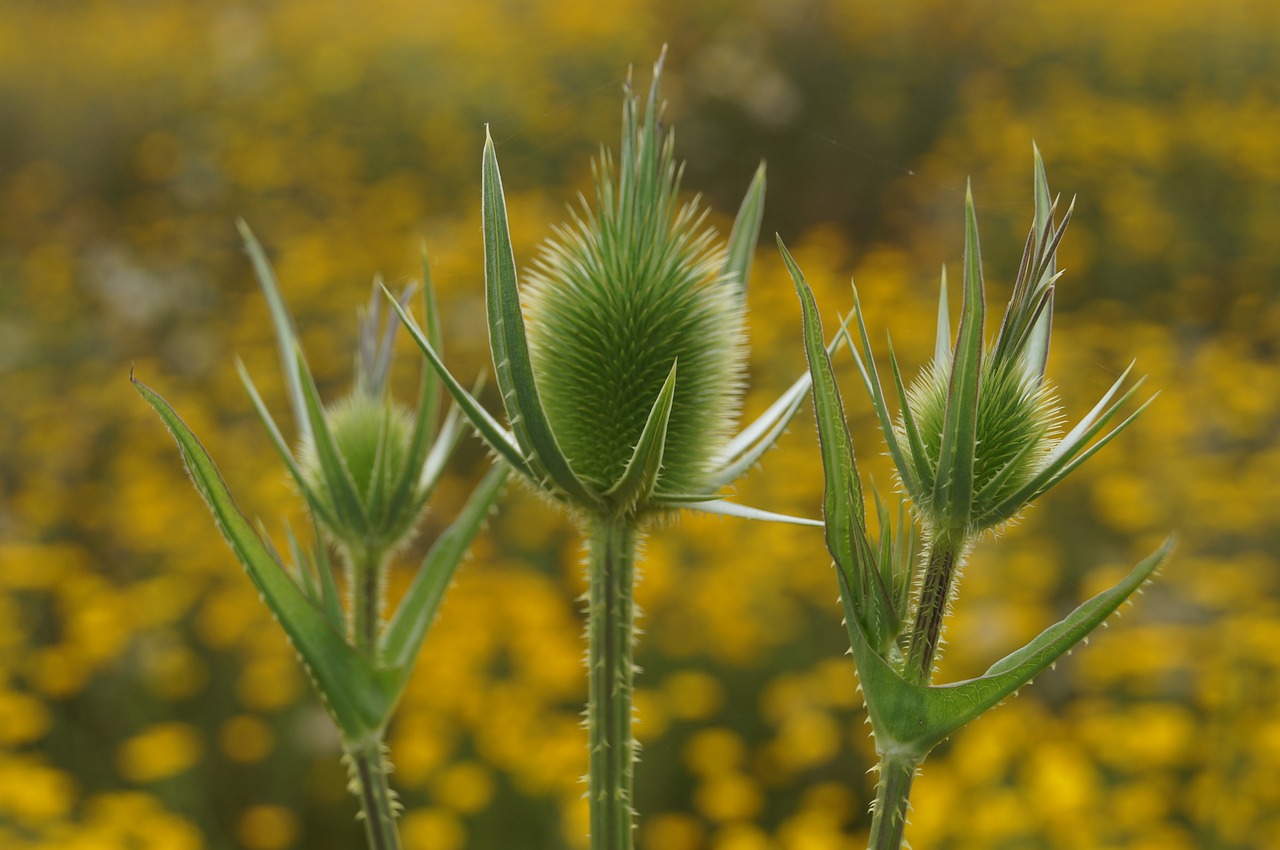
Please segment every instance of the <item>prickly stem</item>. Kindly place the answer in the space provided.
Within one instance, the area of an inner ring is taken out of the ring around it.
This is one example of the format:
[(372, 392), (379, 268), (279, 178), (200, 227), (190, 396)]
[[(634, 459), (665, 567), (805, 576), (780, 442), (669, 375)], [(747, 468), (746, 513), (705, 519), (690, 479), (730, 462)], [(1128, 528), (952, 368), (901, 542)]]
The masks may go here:
[(909, 805), (909, 794), (918, 763), (903, 756), (885, 755), (880, 760), (876, 800), (873, 809), (873, 820), (869, 839), (868, 850), (899, 850), (902, 844)]
[(632, 790), (635, 746), (631, 731), (635, 613), (633, 595), (637, 533), (633, 518), (594, 518), (590, 524), (588, 639), (589, 691), (587, 722), (589, 731), (590, 765), (588, 781), (591, 850), (633, 850)]
[(361, 746), (350, 749), (347, 754), (350, 777), (349, 788), (359, 801), (369, 850), (400, 850), (401, 845), (395, 822), (399, 807), (395, 793), (391, 790), (388, 781), (390, 766), (381, 739), (374, 739)]
[(359, 552), (348, 550), (344, 547), (342, 552), (350, 598), (347, 612), (348, 640), (361, 652), (372, 659), (377, 651), (382, 617), (382, 607), (385, 594), (386, 553), (373, 551)]
[(940, 643), (942, 626), (950, 607), (956, 579), (964, 554), (964, 543), (958, 543), (947, 537), (939, 537), (929, 542), (925, 568), (922, 577), (908, 654), (907, 675), (920, 684), (930, 684)]

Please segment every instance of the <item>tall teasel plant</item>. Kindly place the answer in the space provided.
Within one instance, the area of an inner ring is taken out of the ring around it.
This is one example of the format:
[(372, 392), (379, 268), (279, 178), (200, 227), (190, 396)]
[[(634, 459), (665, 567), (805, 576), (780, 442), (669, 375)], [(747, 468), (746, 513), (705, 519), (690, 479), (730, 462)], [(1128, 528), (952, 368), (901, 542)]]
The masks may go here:
[(924, 545), (916, 556), (914, 524), (900, 513), (896, 532), (887, 511), (880, 507), (879, 535), (868, 535), (863, 489), (813, 294), (780, 239), (778, 243), (801, 300), (805, 346), (810, 366), (826, 484), (824, 510), (828, 548), (835, 559), (845, 619), (879, 758), (879, 778), (870, 838), (870, 850), (896, 850), (901, 847), (912, 779), (932, 747), (1013, 693), (1076, 646), (1149, 579), (1168, 554), (1172, 539), (1136, 566), (1119, 584), (1096, 596), (973, 680), (934, 686), (933, 673), (963, 563), (974, 541), (985, 533), (998, 531), (1126, 428), (1151, 401), (1119, 420), (1142, 381), (1125, 388), (1131, 368), (1126, 370), (1093, 409), (1065, 435), (1060, 435), (1061, 414), (1045, 377), (1057, 270), (1055, 253), (1070, 217), (1069, 209), (1058, 223), (1038, 149), (1034, 169), (1035, 216), (1011, 298), (993, 343), (984, 344), (985, 300), (972, 192), (967, 194), (963, 305), (954, 346), (951, 342), (945, 269), (939, 301), (935, 358), (908, 387), (890, 346), (889, 358), (899, 414), (892, 416), (854, 289), (859, 342), (840, 332), (853, 353)]
[[(140, 382), (133, 384), (171, 430), (198, 491), (212, 510), (219, 529), (291, 641), (340, 734), (371, 850), (393, 850), (400, 846), (395, 820), (398, 805), (388, 782), (389, 765), (384, 750), (385, 731), (452, 576), (504, 484), (509, 470), (497, 467), (483, 479), (453, 523), (436, 539), (395, 611), (386, 617), (384, 595), (391, 557), (409, 542), (462, 431), (456, 407), (441, 422), (439, 380), (431, 369), (423, 368), (417, 408), (411, 412), (389, 396), (388, 381), (397, 322), (383, 306), (383, 289), (375, 284), (369, 307), (361, 317), (353, 388), (341, 401), (323, 406), (274, 274), (259, 243), (242, 223), (241, 231), (271, 312), (298, 437), (295, 450), (287, 443), (242, 364), (237, 363), (243, 384), (313, 519), (318, 540), (305, 547), (287, 527), (289, 565), (241, 513), (207, 450), (164, 399)], [(439, 346), (440, 332), (425, 255), (422, 303), (430, 338)], [(336, 552), (346, 581), (344, 605), (326, 543)], [(407, 287), (395, 306), (411, 296)]]
[(486, 297), (492, 354), (509, 430), (495, 421), (447, 371), (434, 341), (401, 311), (415, 339), (494, 452), (536, 490), (575, 516), (588, 536), (589, 801), (592, 850), (629, 850), (633, 845), (632, 787), (636, 745), (631, 730), (635, 616), (633, 592), (638, 537), (652, 521), (686, 508), (758, 518), (791, 519), (723, 501), (719, 492), (753, 466), (787, 426), (809, 389), (806, 373), (750, 426), (731, 436), (744, 385), (744, 309), (749, 268), (759, 229), (765, 191), (764, 167), (754, 175), (726, 245), (705, 224), (706, 211), (695, 201), (681, 204), (672, 133), (660, 130), (660, 58), (643, 112), (628, 80), (624, 94), (621, 147), (616, 157), (604, 151), (595, 164), (595, 204), (586, 201), (543, 247), (520, 293), (493, 139), (486, 138), (482, 167)]

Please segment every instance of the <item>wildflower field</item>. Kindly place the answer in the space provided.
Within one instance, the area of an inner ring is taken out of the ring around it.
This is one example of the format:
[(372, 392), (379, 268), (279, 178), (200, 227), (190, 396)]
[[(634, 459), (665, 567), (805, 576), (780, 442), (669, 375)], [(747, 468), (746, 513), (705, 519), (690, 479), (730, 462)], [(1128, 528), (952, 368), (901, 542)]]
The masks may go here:
[[(852, 277), (880, 353), (886, 325), (907, 372), (932, 356), (939, 268), (960, 280), (966, 178), (972, 178), (992, 303), (1007, 300), (1031, 217), (1032, 140), (1075, 216), (1062, 244), (1050, 373), (1074, 422), (1134, 359), (1158, 399), (1129, 430), (1007, 531), (999, 549), (980, 542), (964, 575), (940, 670), (944, 681), (972, 677), (1119, 576), (1175, 530), (1179, 546), (1154, 583), (1090, 645), (937, 749), (916, 781), (907, 840), (922, 850), (1269, 850), (1280, 846), (1280, 305), (1280, 6), (1274, 0), (1081, 2), (771, 0), (676, 2), (314, 0), (34, 3), (0, 3), (0, 848), (7, 850), (332, 850), (362, 846), (336, 733), (269, 612), (223, 542), (161, 423), (129, 386), (130, 370), (173, 402), (216, 458), (242, 509), (285, 549), (284, 522), (305, 527), (303, 508), (236, 374), (239, 355), (278, 420), (290, 418), (272, 325), (235, 225), (242, 216), (270, 254), (322, 391), (348, 383), (357, 315), (376, 275), (395, 287), (419, 276), (425, 242), (439, 298), (447, 361), (464, 382), (492, 371), (485, 322), (480, 176), (486, 123), (501, 158), (516, 257), (527, 259), (591, 182), (590, 158), (617, 138), (619, 94), (630, 63), (642, 86), (663, 43), (669, 43), (664, 85), (686, 192), (701, 192), (723, 233), (762, 158), (769, 178), (762, 239), (749, 286), (750, 390), (743, 419), (751, 419), (805, 370), (798, 299), (772, 241), (778, 231), (804, 270), (830, 327), (853, 306)], [(821, 531), (689, 514), (647, 540), (641, 565), (636, 798), (640, 850), (850, 850), (866, 846), (875, 759)], [(410, 850), (575, 850), (586, 846), (582, 539), (525, 487), (511, 487), (450, 588), (388, 737)], [(824, 479), (809, 408), (734, 496), (771, 511), (818, 517)], [(393, 596), (490, 464), (485, 448), (468, 436), (392, 581)], [(874, 416), (847, 351), (835, 356), (860, 465), (883, 485), (893, 479)], [(393, 391), (411, 397), (420, 354), (402, 334)], [(481, 400), (501, 409), (492, 379)]]

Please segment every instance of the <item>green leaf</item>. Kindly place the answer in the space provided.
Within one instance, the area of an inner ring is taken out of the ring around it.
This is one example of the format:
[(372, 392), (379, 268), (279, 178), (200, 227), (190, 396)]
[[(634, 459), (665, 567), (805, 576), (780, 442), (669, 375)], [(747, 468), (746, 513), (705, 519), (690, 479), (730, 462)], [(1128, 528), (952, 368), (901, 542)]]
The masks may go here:
[(337, 519), (319, 498), (302, 474), (301, 470), (250, 377), (242, 361), (237, 356), (236, 365), (241, 380), (259, 417), (267, 431), (273, 443), (313, 514), (321, 519), (326, 526), (333, 527)]
[(929, 473), (930, 460), (920, 431), (910, 407), (906, 390), (899, 365), (891, 341), (886, 333), (888, 351), (895, 389), (898, 399), (909, 452), (914, 464), (912, 472), (919, 479), (925, 478)]
[(461, 436), (461, 414), (459, 406), (451, 405), (440, 431), (436, 443), (417, 472), (417, 491), (424, 500), (432, 493), (442, 477), (448, 461)]
[[(291, 556), (301, 583), (304, 594), (315, 603), (319, 603), (321, 590), (317, 583), (316, 572), (311, 561), (301, 547), (294, 533), (290, 524), (285, 522), (285, 533)], [(271, 544), (264, 527), (259, 520), (259, 536), (277, 561), (282, 560), (278, 552)]]
[[(719, 469), (711, 478), (714, 487), (725, 486), (747, 472), (777, 441), (790, 425), (810, 388), (812, 379), (807, 369), (765, 412), (735, 436), (713, 462)], [(828, 355), (832, 355), (843, 338), (838, 331), (827, 345)], [(842, 322), (841, 330), (845, 330), (854, 317), (852, 313)]]
[[(1050, 290), (1046, 307), (1032, 325), (1029, 340), (1022, 354), (1025, 369), (1042, 377), (1046, 371), (1052, 325), (1053, 305), (1053, 296)], [(1053, 227), (1052, 214), (1052, 202), (1043, 160), (1037, 146), (1033, 142), (1034, 170), (1034, 189), (1035, 205), (1034, 228), (1037, 235)], [(1050, 279), (1057, 274), (1056, 256), (1051, 254), (1045, 273)]]
[(1156, 396), (1152, 396), (1127, 418), (1096, 442), (1089, 444), (1133, 397), (1144, 382), (1145, 378), (1138, 381), (1113, 403), (1108, 404), (1134, 367), (1130, 365), (1099, 402), (1050, 452), (1039, 472), (1023, 486), (990, 511), (994, 522), (999, 522), (1017, 513), (1024, 506), (1052, 488), (1123, 431), (1153, 402)]
[(718, 468), (711, 478), (713, 486), (718, 487), (726, 485), (737, 479), (754, 465), (773, 446), (797, 413), (809, 388), (811, 379), (807, 370), (761, 415), (732, 439), (713, 462)]
[(498, 384), (511, 427), (520, 446), (528, 456), (525, 463), (578, 504), (599, 506), (601, 498), (575, 475), (553, 434), (536, 386), (520, 305), (514, 256), (511, 244), (502, 185), (492, 138), (486, 129), (482, 174), (483, 192), (482, 214), (485, 255), (486, 300), (493, 357)]
[(729, 238), (726, 260), (723, 269), (724, 276), (732, 280), (738, 302), (743, 305), (746, 299), (750, 267), (757, 244), (762, 221), (766, 186), (766, 168), (762, 161), (756, 172), (740, 207)]
[(1160, 549), (1134, 567), (1120, 583), (1089, 600), (1020, 649), (995, 664), (980, 678), (948, 685), (927, 686), (906, 681), (874, 651), (860, 628), (853, 626), (850, 631), (853, 652), (879, 751), (900, 751), (922, 759), (932, 747), (1022, 687), (1081, 642), (1149, 579), (1167, 556), (1174, 542), (1170, 537)]
[(261, 245), (243, 219), (237, 219), (237, 226), (267, 302), (275, 331), (290, 401), (300, 438), (305, 441), (310, 438), (310, 423), (307, 415), (297, 360), (294, 353), (298, 345), (297, 333), (269, 261)]
[[(675, 508), (684, 508), (708, 514), (727, 516), (744, 519), (814, 527), (824, 527), (822, 521), (767, 511), (721, 499), (699, 501), (680, 497), (660, 497), (657, 502)], [(669, 499), (669, 503), (663, 501)]]
[(865, 520), (862, 489), (838, 386), (824, 342), (821, 321), (813, 294), (797, 265), (779, 237), (778, 243), (785, 265), (792, 278), (802, 306), (804, 344), (812, 378), (812, 386), (825, 479), (824, 515), (828, 548), (838, 563), (838, 571), (856, 574), (860, 566), (856, 561), (855, 541), (865, 538)]
[(320, 579), (321, 591), (321, 599), (320, 606), (326, 618), (332, 625), (335, 631), (344, 632), (345, 626), (340, 592), (337, 586), (334, 567), (331, 561), (318, 524), (313, 516), (314, 532), (316, 541), (314, 563)]
[(388, 698), (390, 678), (357, 653), (290, 578), (237, 507), (223, 479), (204, 447), (171, 407), (158, 394), (135, 380), (134, 387), (160, 416), (176, 440), (192, 480), (213, 513), (218, 528), (286, 632), (338, 726), (344, 740), (350, 743), (361, 742), (382, 733), (394, 702)]
[(389, 624), (381, 640), (381, 658), (396, 674), (396, 697), (407, 682), (420, 649), (458, 565), (482, 526), (489, 511), (505, 486), (510, 470), (502, 465), (495, 465), (479, 484), (458, 516), (433, 544)]
[(967, 526), (972, 505), (978, 399), (981, 366), (985, 307), (976, 214), (970, 187), (966, 194), (966, 220), (964, 301), (950, 377), (934, 487), (934, 495), (930, 502), (949, 522), (952, 530), (960, 530)]
[(857, 321), (862, 350), (861, 356), (856, 345), (849, 339), (849, 347), (872, 402), (890, 455), (894, 462), (907, 492), (920, 502), (922, 485), (914, 464), (909, 464), (905, 453), (897, 438), (892, 416), (889, 410), (870, 344), (869, 338), (856, 287), (853, 288), (854, 302), (854, 311)]
[(678, 362), (674, 362), (652, 407), (632, 455), (621, 476), (604, 494), (621, 510), (630, 511), (638, 501), (654, 490), (661, 469), (676, 383)]
[(362, 534), (369, 530), (368, 518), (359, 493), (333, 436), (318, 396), (318, 391), (300, 348), (293, 352), (298, 362), (306, 411), (310, 422), (316, 456), (337, 516), (339, 524), (331, 529), (336, 533), (341, 529), (348, 533)]
[(501, 457), (515, 469), (535, 483), (539, 480), (524, 458), (523, 453), (511, 434), (503, 428), (449, 372), (439, 354), (418, 325), (399, 305), (393, 302), (393, 306), (404, 323), (411, 337), (426, 357), (428, 362), (440, 377), (446, 388), (471, 422), (482, 439)]
[(948, 296), (946, 267), (944, 263), (942, 267), (939, 300), (939, 305), (934, 360), (937, 368), (942, 369), (950, 365), (952, 354), (950, 330)]
[[(435, 368), (425, 364), (421, 370), (419, 396), (412, 435), (404, 469), (398, 480), (391, 503), (400, 503), (407, 499), (418, 483), (419, 474), (431, 448), (439, 411), (440, 379)], [(436, 352), (443, 352), (441, 328), (427, 250), (424, 243), (422, 248), (423, 282), (421, 299), (426, 327), (426, 337)]]

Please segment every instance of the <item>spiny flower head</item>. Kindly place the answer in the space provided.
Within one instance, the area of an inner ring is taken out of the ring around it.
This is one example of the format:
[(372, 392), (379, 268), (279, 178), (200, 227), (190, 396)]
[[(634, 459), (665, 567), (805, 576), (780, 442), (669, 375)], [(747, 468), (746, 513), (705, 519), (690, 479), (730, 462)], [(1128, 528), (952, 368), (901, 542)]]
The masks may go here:
[[(973, 489), (975, 493), (974, 517), (986, 518), (994, 508), (1034, 478), (1047, 461), (1060, 428), (1061, 412), (1050, 384), (1009, 361), (988, 357), (982, 365), (974, 426)], [(914, 420), (922, 450), (923, 463), (918, 463), (916, 470), (924, 485), (918, 489), (917, 511), (926, 517), (933, 516), (943, 508), (932, 500), (939, 490), (936, 478), (946, 425), (946, 408), (951, 377), (948, 360), (930, 362), (907, 390), (904, 410), (893, 427), (899, 444), (907, 444), (911, 438), (906, 424), (908, 413)]]
[(623, 109), (623, 144), (618, 162), (605, 151), (595, 164), (595, 206), (586, 204), (543, 247), (524, 290), (531, 358), (548, 419), (569, 463), (582, 480), (603, 492), (620, 479), (631, 459), (652, 408), (674, 366), (677, 372), (660, 472), (645, 500), (667, 494), (705, 493), (712, 488), (713, 459), (727, 441), (739, 407), (744, 373), (743, 311), (738, 276), (725, 268), (726, 249), (705, 222), (706, 212), (696, 201), (679, 203), (680, 170), (674, 160), (674, 134), (658, 130), (658, 77), (656, 73), (642, 124), (638, 115), (638, 98), (629, 91)]
[(495, 453), (545, 495), (583, 515), (634, 519), (683, 507), (748, 517), (811, 523), (724, 502), (718, 492), (752, 467), (786, 429), (810, 387), (807, 373), (754, 422), (730, 439), (744, 384), (744, 308), (748, 274), (759, 231), (765, 190), (764, 165), (756, 172), (725, 245), (705, 223), (706, 213), (697, 202), (679, 202), (680, 170), (674, 159), (673, 134), (660, 128), (660, 58), (643, 114), (628, 81), (624, 97), (621, 147), (616, 157), (604, 151), (595, 164), (594, 205), (584, 200), (540, 251), (522, 294), (518, 282), (493, 138), (486, 138), (482, 171), (487, 316), (494, 367), (509, 427), (504, 429), (449, 373), (433, 343), (401, 309), (408, 330), (470, 420)]
[[(334, 446), (354, 486), (355, 496), (366, 512), (371, 527), (377, 529), (373, 543), (394, 545), (402, 541), (425, 505), (413, 487), (407, 501), (391, 502), (398, 477), (404, 474), (413, 437), (413, 415), (405, 407), (388, 398), (380, 398), (358, 391), (325, 408), (323, 415), (331, 434)], [(333, 491), (325, 477), (325, 468), (313, 438), (307, 437), (299, 447), (299, 463), (305, 480), (326, 509), (324, 516), (336, 517), (338, 513)], [(349, 532), (342, 523), (335, 520), (326, 524), (326, 530), (341, 539)]]
[(1141, 380), (1112, 402), (1130, 373), (1127, 369), (1091, 413), (1065, 436), (1059, 435), (1062, 416), (1051, 387), (1045, 379), (1057, 271), (1055, 253), (1071, 216), (1070, 208), (1057, 224), (1039, 152), (1035, 153), (1035, 219), (1027, 239), (1020, 270), (998, 334), (989, 345), (983, 345), (985, 302), (976, 216), (971, 192), (967, 195), (963, 308), (954, 347), (951, 343), (945, 269), (939, 301), (937, 341), (933, 360), (907, 389), (891, 349), (890, 355), (900, 411), (896, 419), (891, 417), (874, 363), (860, 307), (855, 308), (861, 334), (860, 372), (869, 391), (901, 482), (928, 536), (963, 543), (988, 529), (999, 529), (1121, 431), (1141, 412), (1142, 408), (1090, 445), (1137, 390)]

